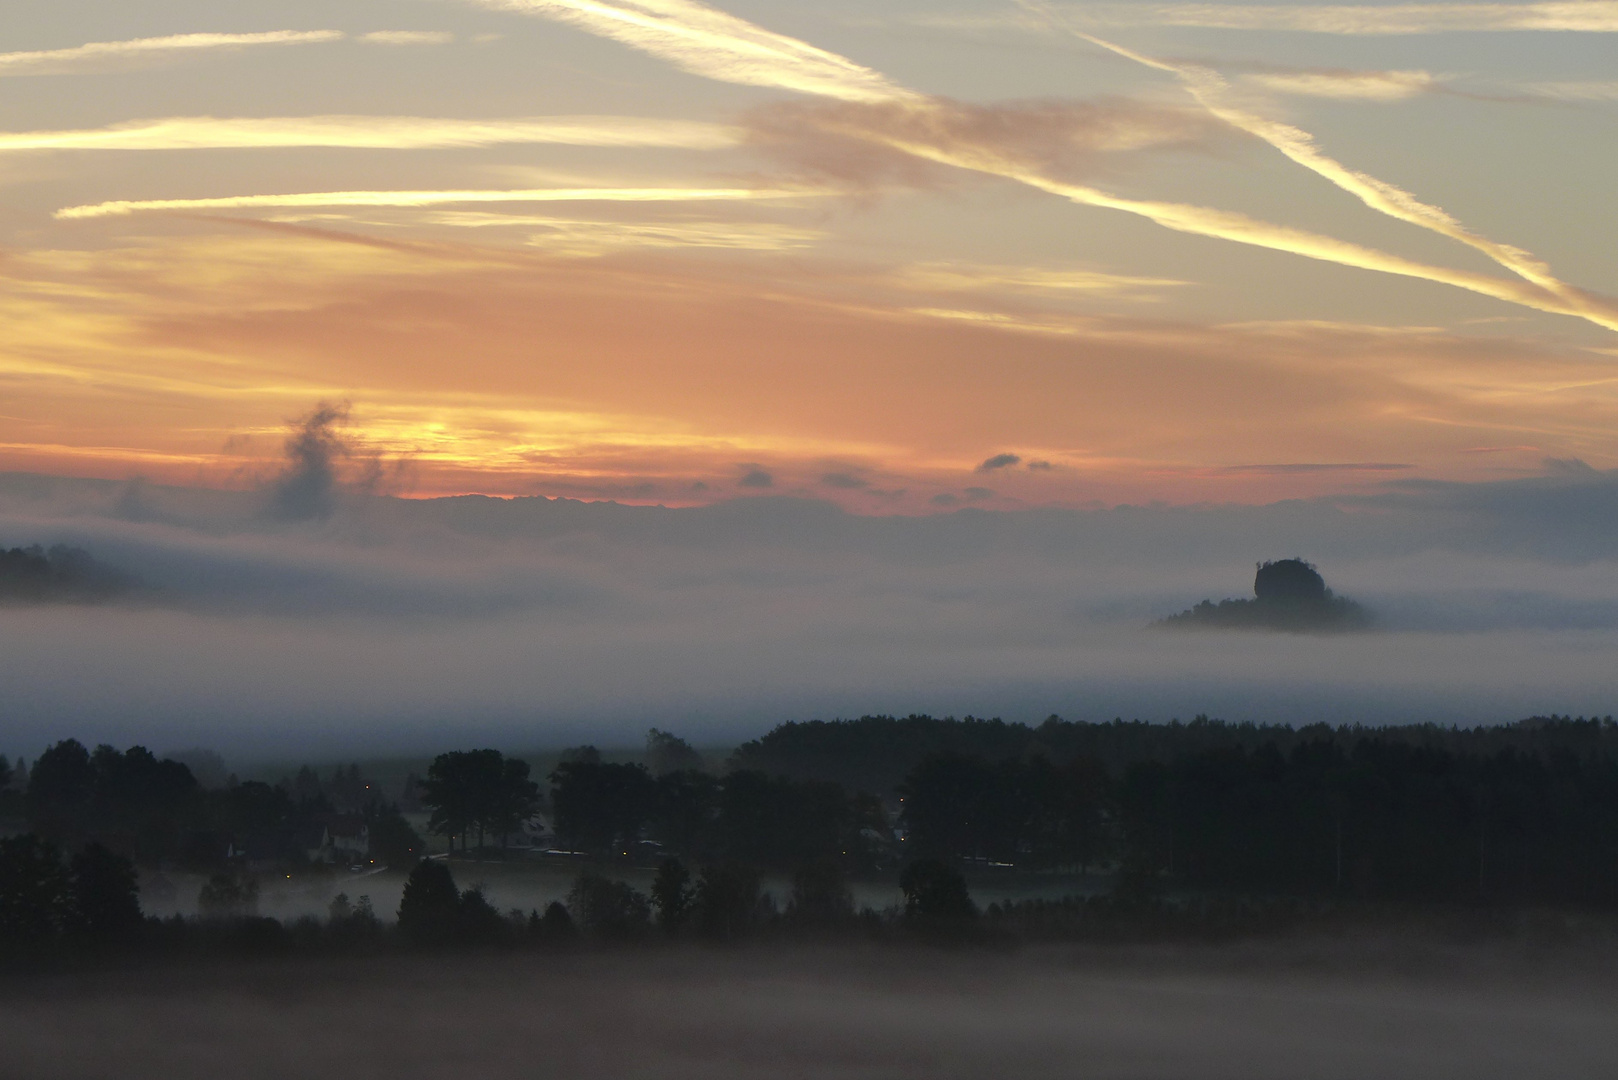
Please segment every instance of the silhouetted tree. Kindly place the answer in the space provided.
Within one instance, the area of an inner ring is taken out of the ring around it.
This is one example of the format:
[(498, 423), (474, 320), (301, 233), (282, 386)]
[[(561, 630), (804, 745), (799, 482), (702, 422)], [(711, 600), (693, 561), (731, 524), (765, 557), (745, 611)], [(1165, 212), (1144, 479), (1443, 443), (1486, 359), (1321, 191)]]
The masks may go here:
[(911, 922), (926, 925), (945, 925), (970, 921), (977, 916), (978, 911), (970, 896), (964, 876), (958, 870), (941, 860), (924, 859), (909, 863), (901, 874), (900, 885), (905, 897), (905, 916)]
[(460, 836), (463, 853), (468, 831), (477, 827), (480, 847), (500, 796), (504, 775), (504, 758), (497, 750), (455, 751), (439, 755), (430, 766), (423, 788), (422, 801), (433, 809), (428, 828), (451, 837)]
[(756, 771), (742, 770), (725, 776), (719, 798), (719, 813), (716, 832), (726, 860), (752, 865), (786, 868), (825, 858), (839, 858), (858, 842), (858, 827), (851, 804), (840, 785), (822, 781), (795, 781), (784, 777), (772, 778)]
[(529, 779), (529, 765), (523, 761), (505, 758), (498, 750), (485, 749), (445, 753), (435, 759), (422, 786), (421, 801), (433, 809), (429, 827), (439, 833), (461, 837), (464, 852), (467, 831), (476, 827), (480, 849), (489, 832), (503, 837), (518, 828), (533, 812), (538, 803), (538, 785)]
[(364, 809), (374, 796), (371, 786), (363, 777), (358, 763), (352, 763), (346, 769), (340, 765), (336, 767), (333, 777), (325, 792), (336, 809), (347, 812), (356, 812)]
[(719, 780), (706, 773), (682, 770), (657, 777), (649, 828), (650, 835), (668, 849), (692, 859), (706, 858), (714, 853), (718, 842), (714, 830), (719, 811)]
[(70, 919), (72, 895), (70, 879), (61, 859), (60, 850), (52, 843), (33, 833), (0, 839), (0, 943), (36, 944), (57, 934)]
[(486, 898), (479, 885), (462, 892), (456, 916), (456, 934), (460, 940), (470, 944), (490, 944), (500, 940), (506, 934), (506, 924), (499, 912)]
[(688, 917), (695, 898), (689, 871), (677, 858), (666, 858), (661, 862), (651, 890), (651, 898), (657, 912), (657, 920), (660, 927), (670, 935), (677, 933)]
[(91, 843), (71, 859), (68, 875), (70, 901), (69, 928), (75, 933), (101, 941), (113, 941), (128, 938), (138, 930), (142, 922), (137, 874), (131, 861), (110, 851), (99, 844)]
[(548, 942), (558, 944), (566, 943), (576, 939), (577, 929), (566, 906), (561, 901), (552, 901), (538, 921), (538, 929), (541, 938)]
[(820, 859), (799, 868), (793, 875), (792, 894), (787, 914), (795, 920), (814, 925), (831, 925), (848, 919), (855, 913), (853, 896), (842, 868), (836, 860)]
[(455, 938), (458, 929), (461, 898), (449, 867), (443, 862), (423, 858), (412, 870), (405, 883), (397, 916), (399, 932), (408, 940), (418, 944), (446, 944)]
[(527, 762), (514, 759), (504, 759), (501, 763), (498, 782), (491, 792), (483, 810), (484, 824), (489, 830), (501, 836), (503, 847), (509, 833), (516, 831), (533, 815), (540, 802), (538, 784), (529, 778), (530, 770)]
[(701, 755), (683, 739), (670, 733), (652, 727), (647, 733), (645, 755), (647, 767), (653, 776), (660, 778), (670, 773), (682, 771), (701, 771), (704, 763)]
[(553, 808), (557, 833), (573, 848), (600, 852), (621, 851), (638, 840), (642, 829), (656, 808), (657, 787), (645, 768), (639, 765), (580, 762), (562, 762), (551, 775)]
[(121, 753), (110, 746), (99, 745), (90, 757), (94, 787), (89, 827), (86, 834), (121, 852), (153, 864), (178, 849), (189, 827), (198, 819), (201, 795), (199, 786), (187, 765), (168, 759), (159, 759), (143, 746), (134, 746)]
[(284, 789), (258, 781), (247, 781), (211, 795), (208, 803), (215, 829), (227, 839), (213, 855), (214, 860), (223, 857), (227, 846), (239, 856), (245, 854), (256, 860), (295, 860), (305, 855), (303, 829), (306, 819)]
[(45, 838), (61, 843), (75, 843), (87, 835), (93, 816), (96, 784), (89, 751), (75, 739), (66, 739), (50, 747), (37, 759), (29, 775), (29, 784), (25, 799), (27, 814), (33, 829)]
[(923, 760), (898, 788), (903, 800), (902, 820), (907, 830), (907, 845), (915, 854), (947, 858), (957, 856), (988, 858), (1004, 854), (1009, 845), (1007, 838), (1009, 809), (1006, 788), (994, 767), (982, 759), (945, 751)]
[(651, 906), (647, 898), (626, 883), (586, 872), (576, 880), (568, 896), (567, 906), (577, 924), (586, 932), (594, 936), (611, 939), (621, 939), (639, 936), (650, 924)]
[(719, 940), (729, 940), (745, 934), (759, 919), (761, 898), (758, 874), (751, 867), (736, 863), (721, 863), (704, 866), (697, 885), (695, 907), (699, 927), (704, 935)]

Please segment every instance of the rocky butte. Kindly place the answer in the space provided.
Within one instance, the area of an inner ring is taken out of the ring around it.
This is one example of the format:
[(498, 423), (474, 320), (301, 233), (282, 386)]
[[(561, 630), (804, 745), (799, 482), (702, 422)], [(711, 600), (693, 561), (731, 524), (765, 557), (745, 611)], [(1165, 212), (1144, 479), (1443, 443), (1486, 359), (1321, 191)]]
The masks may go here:
[(1354, 601), (1334, 594), (1315, 567), (1299, 557), (1260, 563), (1254, 579), (1254, 599), (1228, 599), (1215, 603), (1208, 599), (1185, 611), (1158, 621), (1154, 626), (1173, 629), (1260, 630), (1306, 633), (1350, 632), (1368, 629), (1371, 624), (1370, 612)]

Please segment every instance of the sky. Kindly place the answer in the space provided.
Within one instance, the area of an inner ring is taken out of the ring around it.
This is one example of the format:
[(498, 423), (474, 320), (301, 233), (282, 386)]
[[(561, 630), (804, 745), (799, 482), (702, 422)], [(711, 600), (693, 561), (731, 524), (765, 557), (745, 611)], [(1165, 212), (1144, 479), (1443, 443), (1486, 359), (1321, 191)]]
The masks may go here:
[[(63, 725), (268, 746), (272, 721), (340, 744), (381, 728), (430, 736), (545, 722), (559, 738), (674, 716), (707, 733), (875, 709), (1103, 716), (1509, 718), (1537, 711), (1612, 711), (1614, 469), (1618, 469), (1618, 269), (1610, 178), (1618, 167), (1618, 2), (1317, 4), (953, 2), (700, 3), (688, 0), (7, 1), (0, 51), (0, 542), (80, 542), (153, 583), (144, 606), (0, 612), (11, 721), (34, 735)], [(1133, 631), (1204, 596), (1244, 595), (1257, 558), (1312, 557), (1336, 587), (1381, 605), (1383, 633), (1353, 640), (1171, 643)]]

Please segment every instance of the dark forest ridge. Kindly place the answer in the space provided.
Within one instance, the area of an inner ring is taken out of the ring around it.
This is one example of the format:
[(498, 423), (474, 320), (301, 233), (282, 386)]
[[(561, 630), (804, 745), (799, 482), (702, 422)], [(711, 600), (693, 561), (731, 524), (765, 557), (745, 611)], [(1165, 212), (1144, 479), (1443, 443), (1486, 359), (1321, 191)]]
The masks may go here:
[(960, 719), (914, 714), (904, 717), (874, 716), (826, 721), (787, 722), (734, 750), (728, 767), (840, 783), (856, 789), (885, 793), (894, 790), (908, 771), (931, 754), (948, 752), (992, 759), (1043, 756), (1060, 763), (1081, 755), (1092, 756), (1114, 769), (1140, 761), (1167, 762), (1183, 755), (1223, 749), (1251, 751), (1270, 743), (1285, 754), (1301, 744), (1326, 740), (1347, 749), (1368, 740), (1484, 757), (1506, 751), (1535, 756), (1566, 752), (1618, 757), (1618, 727), (1611, 718), (1533, 717), (1509, 724), (1466, 727), (1431, 724), (1338, 725), (1316, 724), (1298, 725), (1233, 722), (1199, 716), (1190, 721), (1154, 722), (1118, 719), (1102, 723), (1069, 721), (1053, 715), (1039, 725), (971, 717)]

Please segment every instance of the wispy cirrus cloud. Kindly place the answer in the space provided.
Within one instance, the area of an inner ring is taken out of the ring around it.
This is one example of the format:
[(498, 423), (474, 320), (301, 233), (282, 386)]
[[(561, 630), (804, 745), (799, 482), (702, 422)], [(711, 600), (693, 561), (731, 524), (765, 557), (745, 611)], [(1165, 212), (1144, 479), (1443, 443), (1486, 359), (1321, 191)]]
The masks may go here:
[(370, 44), (405, 46), (434, 45), (451, 43), (456, 39), (453, 33), (445, 31), (390, 30), (366, 32), (357, 39)]
[(1349, 35), (1401, 35), (1464, 32), (1544, 31), (1557, 32), (1618, 32), (1618, 3), (1611, 0), (1550, 0), (1537, 3), (1442, 3), (1370, 5), (1120, 4), (1085, 4), (1064, 6), (1064, 12), (1091, 26), (1154, 26), (1267, 31), (1289, 31)]
[(694, 74), (737, 84), (774, 87), (853, 101), (880, 101), (914, 99), (920, 95), (851, 60), (691, 0), (472, 0), (481, 6), (555, 19), (647, 52)]
[(55, 150), (149, 150), (231, 148), (332, 147), (394, 149), (472, 147), (516, 143), (545, 143), (581, 146), (716, 149), (737, 145), (742, 135), (739, 129), (705, 122), (612, 116), (561, 116), (482, 120), (391, 116), (329, 115), (325, 116), (248, 118), (174, 117), (133, 121), (96, 129), (0, 133), (0, 152)]
[[(489, 6), (560, 19), (670, 61), (689, 71), (725, 81), (772, 86), (840, 100), (809, 117), (821, 130), (875, 142), (923, 160), (1010, 179), (1081, 204), (1133, 213), (1175, 231), (1233, 241), (1342, 265), (1446, 284), (1543, 311), (1574, 316), (1618, 331), (1618, 305), (1567, 286), (1525, 252), (1470, 234), (1440, 209), (1421, 203), (1400, 189), (1349, 170), (1316, 151), (1305, 132), (1287, 134), (1259, 119), (1221, 117), (1267, 140), (1294, 160), (1347, 188), (1378, 209), (1469, 244), (1526, 279), (1520, 282), (1419, 262), (1359, 244), (1199, 205), (1127, 198), (1051, 176), (1038, 156), (1008, 142), (1002, 130), (957, 121), (972, 109), (915, 93), (853, 62), (689, 0), (479, 0)], [(1167, 71), (1178, 68), (1108, 45), (1115, 50)]]
[(313, 31), (278, 31), (254, 33), (197, 33), (107, 42), (95, 42), (63, 49), (0, 53), (0, 76), (44, 75), (95, 70), (136, 62), (162, 59), (209, 50), (230, 50), (253, 46), (319, 43), (341, 40), (346, 34), (333, 30)]
[(923, 291), (951, 292), (998, 291), (1017, 293), (1082, 294), (1141, 300), (1158, 298), (1158, 290), (1189, 285), (1186, 281), (1162, 278), (1117, 274), (1087, 269), (1053, 269), (1012, 266), (986, 266), (955, 263), (926, 263), (905, 267), (892, 277), (902, 287)]
[(1524, 92), (1537, 96), (1561, 101), (1586, 102), (1618, 101), (1618, 80), (1606, 81), (1551, 81), (1519, 84), (1517, 88)]
[(193, 199), (120, 200), (60, 209), (54, 216), (59, 219), (79, 219), (126, 215), (142, 211), (197, 211), (235, 209), (338, 207), (422, 207), (463, 203), (612, 202), (684, 202), (739, 201), (812, 198), (822, 193), (804, 189), (629, 187), (498, 190), (350, 191), (231, 196)]
[(1384, 102), (1402, 101), (1438, 89), (1442, 81), (1427, 71), (1278, 70), (1253, 72), (1243, 75), (1243, 81), (1274, 93), (1341, 100)]

